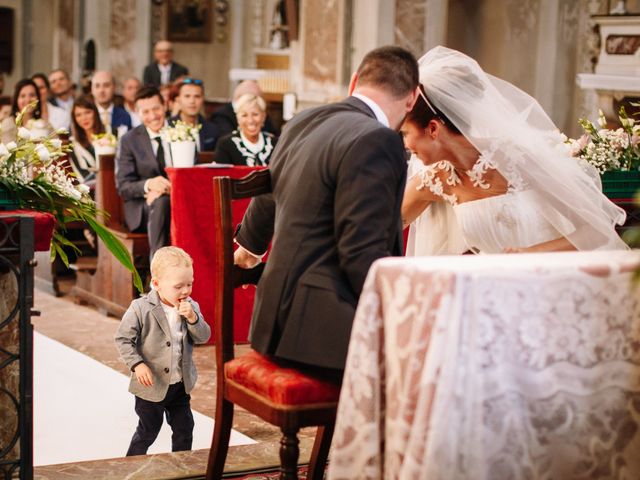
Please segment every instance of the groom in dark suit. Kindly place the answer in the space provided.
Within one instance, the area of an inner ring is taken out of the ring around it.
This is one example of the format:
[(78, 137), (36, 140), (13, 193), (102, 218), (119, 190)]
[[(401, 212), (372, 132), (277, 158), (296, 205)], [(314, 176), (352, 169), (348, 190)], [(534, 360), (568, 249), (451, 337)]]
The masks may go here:
[(398, 47), (382, 47), (367, 54), (352, 78), (349, 91), (353, 95), (341, 102), (303, 111), (287, 124), (274, 152), (270, 166), (273, 194), (253, 198), (236, 239), (241, 246), (236, 252), (235, 263), (246, 268), (256, 264), (258, 255), (264, 253), (273, 238), (272, 249), (256, 294), (250, 337), (252, 348), (302, 367), (309, 366), (338, 378), (344, 367), (354, 313), (369, 267), (376, 259), (402, 253), (400, 209), (406, 178), (407, 167), (402, 139), (397, 131), (416, 99), (418, 80), (418, 64), (411, 53)]
[(159, 134), (165, 123), (165, 110), (162, 96), (156, 87), (142, 87), (136, 94), (135, 105), (142, 124), (130, 131), (122, 137), (116, 159), (116, 186), (119, 194), (124, 201), (124, 211), (127, 227), (133, 232), (146, 232), (148, 236), (151, 256), (160, 248), (170, 244), (170, 194), (171, 184), (166, 177), (165, 166), (171, 166), (169, 143)]

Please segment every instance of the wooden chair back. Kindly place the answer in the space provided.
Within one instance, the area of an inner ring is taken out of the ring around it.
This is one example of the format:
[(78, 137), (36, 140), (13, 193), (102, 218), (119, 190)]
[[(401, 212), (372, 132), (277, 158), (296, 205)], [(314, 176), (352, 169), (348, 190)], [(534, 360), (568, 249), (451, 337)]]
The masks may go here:
[[(268, 170), (254, 171), (243, 179), (235, 180), (228, 177), (214, 177), (214, 213), (217, 226), (215, 233), (217, 247), (214, 253), (216, 269), (214, 278), (223, 279), (231, 279), (231, 281), (225, 281), (215, 290), (216, 320), (214, 333), (216, 345), (216, 361), (220, 365), (234, 358), (233, 347), (234, 330), (233, 317), (234, 290), (240, 285), (242, 270), (234, 265), (233, 257), (234, 247), (233, 239), (234, 229), (232, 218), (232, 201), (251, 197), (270, 192), (271, 188), (270, 174)], [(244, 284), (257, 284), (259, 276), (265, 264), (261, 264), (255, 271), (258, 275), (252, 280), (245, 277)], [(218, 382), (225, 381), (221, 374), (221, 369), (218, 369)]]
[[(251, 270), (241, 269), (234, 265), (234, 226), (232, 222), (232, 201), (269, 193), (272, 189), (269, 169), (254, 172), (241, 179), (214, 177), (214, 217), (217, 224), (215, 258), (217, 283), (214, 294), (215, 299), (214, 331), (216, 346), (216, 401), (215, 424), (206, 477), (210, 480), (222, 478), (233, 419), (233, 405), (237, 405), (281, 429), (283, 435), (280, 443), (281, 479), (290, 480), (297, 479), (297, 464), (299, 454), (297, 432), (301, 427), (318, 426), (307, 479), (322, 479), (333, 432), (339, 393), (339, 385), (319, 379), (293, 368), (284, 367), (272, 359), (252, 350), (248, 353), (234, 358), (233, 327), (234, 289), (240, 285), (257, 283), (264, 268), (264, 263)], [(298, 403), (279, 403), (264, 393), (290, 387), (294, 384), (315, 386), (311, 390), (315, 392), (321, 391), (323, 396), (310, 396)], [(232, 372), (249, 371), (269, 373), (260, 379), (261, 387), (253, 385), (251, 381), (245, 384)], [(285, 375), (288, 381), (282, 382)]]

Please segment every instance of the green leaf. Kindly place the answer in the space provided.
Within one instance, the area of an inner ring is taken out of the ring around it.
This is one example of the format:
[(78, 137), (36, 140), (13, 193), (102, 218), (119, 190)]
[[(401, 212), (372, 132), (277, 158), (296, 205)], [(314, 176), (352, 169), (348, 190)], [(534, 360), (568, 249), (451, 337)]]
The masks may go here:
[(119, 262), (132, 273), (134, 284), (137, 290), (142, 293), (143, 289), (142, 282), (129, 253), (122, 243), (102, 224), (91, 217), (84, 218), (100, 238), (104, 244)]
[(52, 241), (51, 245), (53, 250), (54, 248), (56, 253), (60, 258), (68, 269), (69, 265), (68, 256), (67, 256), (62, 247), (57, 241), (53, 240)]

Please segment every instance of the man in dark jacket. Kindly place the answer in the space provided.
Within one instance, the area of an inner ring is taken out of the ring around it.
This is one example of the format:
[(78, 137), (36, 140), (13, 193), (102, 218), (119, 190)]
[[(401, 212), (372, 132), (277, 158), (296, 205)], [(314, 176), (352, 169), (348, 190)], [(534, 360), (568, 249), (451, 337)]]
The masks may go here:
[(154, 55), (155, 61), (145, 67), (143, 75), (143, 85), (152, 85), (159, 88), (161, 85), (171, 83), (179, 77), (190, 74), (187, 68), (177, 63), (173, 62), (173, 48), (170, 42), (162, 40), (156, 43), (154, 47)]
[(262, 353), (272, 355), (279, 359), (326, 370), (331, 375), (343, 371), (356, 306), (369, 268), (376, 259), (402, 253), (402, 238), (400, 212), (407, 171), (403, 142), (397, 130), (417, 99), (418, 71), (417, 62), (411, 53), (398, 47), (382, 47), (367, 54), (352, 79), (349, 92), (353, 94), (344, 101), (303, 111), (288, 123), (273, 154), (271, 164), (272, 194), (253, 198), (236, 239), (241, 246), (236, 252), (236, 263), (245, 268), (253, 266), (273, 239), (272, 249), (256, 294), (250, 337), (252, 347)]
[(189, 125), (196, 126), (200, 125), (199, 136), (197, 142), (197, 151), (209, 151), (213, 152), (219, 135), (217, 128), (210, 122), (206, 120), (200, 113), (204, 102), (204, 86), (202, 80), (190, 78), (186, 78), (178, 85), (178, 93), (177, 100), (180, 107), (180, 112), (169, 119), (169, 124), (174, 126), (178, 119)]

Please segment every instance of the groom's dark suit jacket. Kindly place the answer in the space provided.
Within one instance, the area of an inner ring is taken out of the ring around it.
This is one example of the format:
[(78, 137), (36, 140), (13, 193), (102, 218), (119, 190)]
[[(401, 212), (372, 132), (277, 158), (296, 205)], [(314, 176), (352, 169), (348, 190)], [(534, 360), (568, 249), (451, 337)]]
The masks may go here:
[[(163, 174), (161, 171), (145, 126), (142, 124), (126, 133), (121, 139), (116, 159), (116, 186), (119, 194), (124, 201), (124, 211), (127, 227), (132, 231), (136, 230), (142, 226), (145, 202), (144, 193), (144, 184), (146, 180)], [(170, 156), (169, 151), (164, 154)]]
[(368, 106), (354, 96), (345, 101), (308, 110), (299, 114), (286, 125), (270, 162), (273, 193), (252, 199), (236, 240), (254, 254), (264, 252), (273, 236), (272, 249), (257, 290), (250, 336), (252, 347), (260, 352), (312, 365), (337, 369), (344, 368), (354, 313), (370, 265), (378, 258), (401, 254), (402, 243), (400, 209), (406, 178), (406, 164), (403, 145), (399, 134), (378, 122)]

